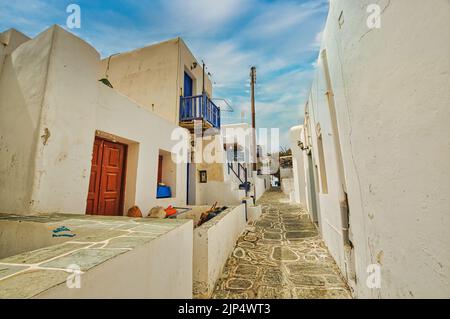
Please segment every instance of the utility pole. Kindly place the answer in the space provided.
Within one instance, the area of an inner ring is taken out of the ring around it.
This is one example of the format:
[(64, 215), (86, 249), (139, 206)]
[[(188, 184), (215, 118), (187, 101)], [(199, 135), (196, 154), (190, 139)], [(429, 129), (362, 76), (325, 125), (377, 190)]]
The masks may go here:
[(250, 74), (251, 82), (251, 102), (252, 124), (252, 144), (253, 142), (252, 149), (252, 155), (253, 161), (254, 161), (252, 165), (253, 167), (253, 171), (257, 171), (257, 151), (256, 138), (255, 107), (255, 94), (256, 72), (256, 67), (252, 65)]

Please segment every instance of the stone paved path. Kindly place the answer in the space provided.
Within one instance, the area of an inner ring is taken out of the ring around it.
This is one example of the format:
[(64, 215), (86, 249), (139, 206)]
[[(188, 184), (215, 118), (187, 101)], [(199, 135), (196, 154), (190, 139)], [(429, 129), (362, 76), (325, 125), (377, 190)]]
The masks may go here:
[(261, 219), (248, 225), (243, 235), (239, 238), (232, 255), (228, 260), (211, 298), (214, 298), (346, 298), (350, 298), (349, 290), (345, 284), (335, 263), (321, 239), (315, 226), (309, 219), (308, 214), (300, 205), (293, 205), (288, 203), (285, 195), (277, 189), (272, 189), (265, 193), (259, 201), (263, 208), (263, 214)]

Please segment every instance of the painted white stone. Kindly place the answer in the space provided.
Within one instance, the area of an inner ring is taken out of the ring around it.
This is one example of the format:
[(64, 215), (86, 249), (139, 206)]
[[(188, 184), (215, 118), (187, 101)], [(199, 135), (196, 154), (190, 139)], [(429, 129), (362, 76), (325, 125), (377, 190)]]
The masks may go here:
[(168, 151), (178, 142), (171, 140), (171, 133), (178, 126), (139, 105), (112, 89), (99, 82), (100, 57), (96, 50), (82, 40), (55, 25), (35, 38), (20, 45), (6, 57), (0, 80), (0, 108), (2, 115), (0, 119), (0, 146), (2, 153), (0, 160), (0, 211), (23, 214), (41, 212), (81, 213), (85, 211), (90, 174), (93, 143), (96, 134), (127, 144), (128, 149), (124, 211), (136, 204), (144, 213), (154, 206), (181, 205), (186, 204), (186, 164), (178, 164), (176, 172), (176, 196), (169, 199), (156, 199), (158, 153), (160, 149)]
[[(357, 297), (376, 298), (398, 297), (403, 298), (450, 297), (450, 261), (450, 219), (448, 213), (450, 205), (450, 171), (447, 166), (450, 161), (449, 135), (450, 109), (448, 105), (450, 98), (450, 61), (448, 57), (450, 42), (442, 40), (450, 38), (450, 2), (438, 0), (426, 6), (419, 0), (379, 1), (382, 11), (380, 29), (369, 29), (366, 23), (368, 16), (366, 8), (373, 1), (363, 0), (357, 4), (352, 1), (337, 0), (331, 1), (327, 25), (323, 33), (321, 51), (326, 50), (332, 91), (327, 88), (323, 53), (319, 57), (315, 76), (307, 106), (307, 120), (304, 127), (309, 138), (304, 142), (312, 148), (313, 162), (318, 190), (319, 224), (325, 242), (341, 270), (347, 277)], [(350, 210), (350, 237), (354, 248), (350, 259), (344, 245), (340, 203), (343, 199), (343, 191), (347, 191)], [(366, 284), (368, 266), (378, 263), (381, 267), (381, 288), (372, 290)], [(318, 133), (322, 133), (328, 192), (323, 191), (321, 180), (325, 175), (320, 168)], [(328, 97), (334, 97), (338, 135), (333, 128), (333, 117)], [(339, 164), (339, 149), (342, 154), (342, 170)], [(357, 284), (352, 277), (352, 270), (356, 274)], [(309, 168), (305, 160), (305, 172)]]
[(194, 287), (200, 292), (199, 296), (208, 298), (213, 291), (215, 284), (219, 277), (228, 258), (232, 253), (238, 238), (244, 230), (247, 223), (245, 219), (245, 206), (242, 204), (232, 209), (228, 213), (223, 213), (194, 230), (193, 272)]
[(262, 207), (261, 205), (257, 205), (255, 206), (249, 205), (247, 208), (247, 214), (248, 222), (256, 221), (257, 220), (261, 217), (262, 213)]

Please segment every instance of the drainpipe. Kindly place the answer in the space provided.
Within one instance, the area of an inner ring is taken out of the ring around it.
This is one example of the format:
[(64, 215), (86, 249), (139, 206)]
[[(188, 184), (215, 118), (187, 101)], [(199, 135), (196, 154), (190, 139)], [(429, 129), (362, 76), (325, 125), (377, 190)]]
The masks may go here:
[(257, 152), (256, 147), (257, 149), (256, 140), (256, 125), (255, 116), (256, 118), (255, 111), (255, 94), (256, 72), (256, 67), (252, 65), (250, 74), (251, 80), (251, 104), (252, 126), (252, 144), (253, 142), (252, 149), (252, 159), (255, 163), (252, 163), (252, 171), (256, 171), (257, 169)]
[(205, 92), (205, 64), (202, 60), (203, 69), (202, 78), (202, 94), (206, 93)]

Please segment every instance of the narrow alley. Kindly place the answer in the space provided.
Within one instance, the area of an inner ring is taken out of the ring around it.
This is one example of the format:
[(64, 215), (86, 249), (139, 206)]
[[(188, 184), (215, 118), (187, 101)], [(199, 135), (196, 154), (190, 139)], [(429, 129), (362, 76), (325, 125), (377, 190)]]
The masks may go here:
[(202, 1), (198, 0), (88, 1), (0, 0), (0, 299), (155, 299), (154, 305), (171, 318), (250, 316), (280, 317), (279, 310), (302, 309), (312, 299), (338, 299), (348, 313), (347, 302), (362, 299), (450, 299), (450, 40), (450, 0), (308, 0)]
[(232, 255), (227, 262), (213, 294), (212, 298), (351, 298), (349, 290), (341, 277), (338, 269), (322, 240), (315, 226), (310, 220), (307, 212), (299, 205), (290, 204), (284, 194), (279, 190), (274, 188), (266, 192), (259, 201), (263, 208), (262, 218), (250, 224), (238, 240)]

